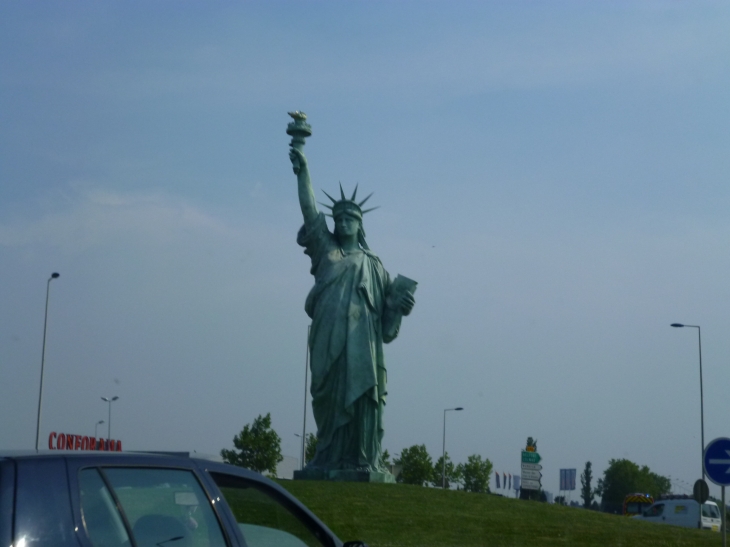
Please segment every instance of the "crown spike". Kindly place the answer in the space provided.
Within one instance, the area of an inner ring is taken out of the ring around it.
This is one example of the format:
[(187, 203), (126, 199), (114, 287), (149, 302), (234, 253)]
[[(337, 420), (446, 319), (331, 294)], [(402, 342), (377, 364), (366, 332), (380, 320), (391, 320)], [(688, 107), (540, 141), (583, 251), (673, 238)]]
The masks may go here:
[(337, 200), (333, 198), (324, 190), (322, 190), (325, 195), (333, 202), (333, 204), (337, 202)]
[(356, 183), (356, 186), (353, 193), (351, 198), (350, 199), (351, 201), (355, 201), (358, 189), (359, 183)]
[(320, 202), (317, 202), (321, 205), (331, 210), (333, 209), (333, 206)]
[(346, 201), (346, 199), (342, 186), (341, 181), (339, 184), (341, 195), (341, 199), (342, 201)]
[(380, 208), (380, 206), (378, 206), (365, 210), (363, 210), (362, 213), (363, 215), (367, 213), (376, 209)]
[[(362, 207), (362, 205), (366, 203), (370, 197), (375, 193), (373, 192), (369, 194), (364, 200), (359, 203), (358, 202), (358, 206)], [(354, 197), (353, 195), (353, 199), (354, 201)]]

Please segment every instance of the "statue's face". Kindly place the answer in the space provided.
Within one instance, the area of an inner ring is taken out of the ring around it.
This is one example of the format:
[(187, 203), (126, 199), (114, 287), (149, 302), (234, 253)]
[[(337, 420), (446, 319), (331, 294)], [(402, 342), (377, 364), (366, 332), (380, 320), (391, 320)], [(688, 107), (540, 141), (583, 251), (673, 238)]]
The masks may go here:
[(346, 214), (340, 214), (335, 220), (335, 228), (337, 236), (357, 236), (360, 226), (360, 220), (353, 216)]

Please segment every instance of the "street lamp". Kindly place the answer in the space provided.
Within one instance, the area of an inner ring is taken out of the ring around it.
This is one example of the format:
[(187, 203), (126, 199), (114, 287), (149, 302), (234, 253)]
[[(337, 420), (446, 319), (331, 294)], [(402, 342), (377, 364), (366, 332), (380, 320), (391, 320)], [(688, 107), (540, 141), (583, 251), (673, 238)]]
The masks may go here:
[(301, 454), (302, 470), (304, 466), (306, 438), (306, 429), (307, 407), (308, 372), (309, 371), (310, 351), (310, 347), (309, 340), (311, 332), (311, 323), (308, 327), (307, 336), (307, 343), (305, 361), (305, 371), (304, 394), (303, 423), (302, 434), (297, 436), (301, 438)]
[(299, 434), (295, 433), (294, 433), (295, 436), (301, 439), (301, 460), (300, 469), (304, 469), (305, 446), (305, 437)]
[(110, 439), (111, 415), (111, 403), (119, 399), (118, 395), (111, 398), (104, 397), (100, 397), (103, 401), (108, 402), (109, 407), (108, 416), (108, 442)]
[(95, 433), (94, 437), (97, 438), (98, 436), (98, 432), (97, 434), (98, 429), (98, 425), (104, 424), (106, 422), (103, 420), (99, 420), (95, 425)]
[(699, 355), (700, 388), (701, 412), (701, 459), (702, 479), (705, 480), (704, 457), (704, 452), (705, 448), (704, 439), (704, 421), (703, 398), (702, 364), (701, 345), (701, 330), (699, 325), (688, 325), (677, 323), (675, 323), (670, 325), (676, 328), (689, 327), (698, 329)]
[(445, 489), (446, 478), (445, 477), (445, 470), (446, 466), (445, 457), (446, 452), (445, 449), (446, 425), (446, 412), (451, 411), (460, 411), (464, 409), (461, 407), (454, 408), (444, 409), (443, 427), (443, 440), (442, 463), (442, 489)]
[(47, 289), (45, 309), (44, 324), (42, 351), (42, 360), (41, 365), (40, 386), (37, 419), (37, 426), (35, 447), (37, 452), (39, 446), (39, 437), (41, 416), (44, 372), (45, 349), (46, 341), (47, 322), (50, 284), (51, 280), (57, 278), (61, 275), (57, 272), (53, 272), (47, 282)]

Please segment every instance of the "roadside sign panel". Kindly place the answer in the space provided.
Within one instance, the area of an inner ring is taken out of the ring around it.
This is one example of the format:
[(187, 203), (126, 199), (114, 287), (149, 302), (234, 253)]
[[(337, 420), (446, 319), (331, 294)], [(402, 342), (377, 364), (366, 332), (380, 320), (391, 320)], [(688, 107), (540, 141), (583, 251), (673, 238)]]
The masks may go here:
[(560, 490), (571, 491), (576, 489), (576, 469), (560, 469)]
[(709, 497), (709, 488), (706, 481), (700, 479), (695, 482), (693, 489), (693, 497), (698, 503), (702, 504), (706, 502)]
[(523, 476), (521, 487), (522, 485), (522, 489), (531, 490), (539, 490), (541, 486), (540, 481), (536, 480), (532, 480), (526, 479)]
[(523, 450), (521, 459), (522, 463), (528, 463), (535, 464), (540, 463), (541, 459), (540, 455), (536, 452), (529, 452)]
[(542, 474), (538, 471), (531, 470), (522, 468), (522, 475), (523, 479), (540, 481)]
[(710, 442), (706, 447), (703, 459), (704, 468), (708, 478), (714, 483), (720, 486), (730, 486), (730, 439), (726, 438), (717, 438)]
[(521, 466), (523, 470), (541, 471), (543, 467), (539, 464), (522, 463)]

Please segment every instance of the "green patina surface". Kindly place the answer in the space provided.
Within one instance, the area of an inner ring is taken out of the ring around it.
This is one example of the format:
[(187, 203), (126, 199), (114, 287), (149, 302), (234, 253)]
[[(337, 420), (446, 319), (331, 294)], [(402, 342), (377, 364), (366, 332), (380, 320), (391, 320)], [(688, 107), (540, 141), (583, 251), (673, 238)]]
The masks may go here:
[(311, 259), (311, 273), (316, 281), (305, 302), (305, 311), (312, 320), (309, 341), (312, 407), (317, 427), (317, 447), (315, 456), (295, 478), (304, 479), (368, 482), (394, 482), (382, 459), (383, 417), (387, 391), (383, 345), (397, 338), (403, 316), (409, 314), (415, 303), (413, 293), (416, 283), (402, 276), (392, 279), (377, 256), (367, 245), (362, 219), (369, 210), (362, 208), (370, 196), (358, 201), (356, 188), (349, 199), (340, 186), (340, 200), (327, 196), (332, 203), (327, 206), (334, 223), (334, 231), (328, 227), (324, 214), (318, 210), (312, 187), (307, 159), (303, 152), (305, 138), (313, 134), (304, 114), (298, 111), (289, 114), (295, 120), (288, 125), (287, 133), (292, 136), (290, 158), (297, 181), (298, 195), (304, 223), (297, 236), (297, 242)]

